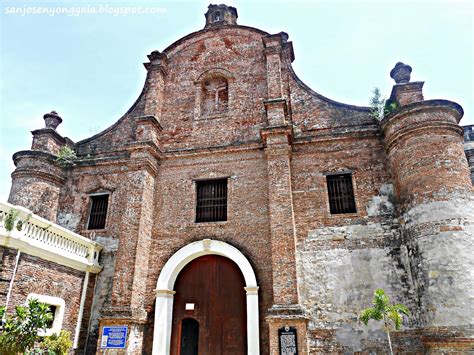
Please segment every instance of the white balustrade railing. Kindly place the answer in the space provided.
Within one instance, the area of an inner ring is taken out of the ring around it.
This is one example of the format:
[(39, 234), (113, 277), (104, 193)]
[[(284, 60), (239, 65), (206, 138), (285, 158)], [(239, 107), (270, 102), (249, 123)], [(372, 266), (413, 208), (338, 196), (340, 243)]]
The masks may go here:
[(98, 243), (66, 229), (41, 217), (34, 214), (27, 209), (20, 206), (16, 206), (8, 203), (0, 202), (0, 245), (19, 249), (20, 251), (84, 271), (98, 272), (102, 269), (98, 261), (99, 253), (102, 248)]

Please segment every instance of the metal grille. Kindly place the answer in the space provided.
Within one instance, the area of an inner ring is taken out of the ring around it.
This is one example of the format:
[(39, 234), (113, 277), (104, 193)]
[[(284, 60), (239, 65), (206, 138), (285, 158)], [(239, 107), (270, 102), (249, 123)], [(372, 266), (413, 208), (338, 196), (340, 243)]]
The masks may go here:
[(327, 182), (329, 199), (330, 209), (331, 214), (355, 213), (356, 209), (353, 188), (351, 174), (340, 174), (338, 175), (331, 175), (327, 176)]
[(196, 222), (204, 222), (227, 221), (227, 179), (220, 179), (218, 180), (196, 181), (197, 193), (196, 216)]
[(103, 195), (91, 196), (92, 203), (90, 213), (88, 227), (89, 230), (96, 229), (104, 229), (106, 220), (108, 204), (108, 200), (109, 194), (105, 194)]

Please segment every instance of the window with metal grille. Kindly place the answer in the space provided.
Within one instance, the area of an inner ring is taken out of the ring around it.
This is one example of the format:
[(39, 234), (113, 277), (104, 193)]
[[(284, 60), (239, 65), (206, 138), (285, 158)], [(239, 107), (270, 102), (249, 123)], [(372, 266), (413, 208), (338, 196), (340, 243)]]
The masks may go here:
[(208, 222), (227, 221), (227, 179), (220, 179), (216, 180), (197, 181), (196, 184), (197, 197), (196, 204), (196, 222)]
[(327, 175), (327, 185), (329, 198), (330, 210), (331, 215), (332, 214), (356, 213), (356, 208), (354, 195), (352, 182), (352, 178), (351, 174), (339, 174), (335, 175)]
[(99, 195), (91, 196), (91, 206), (89, 218), (88, 228), (89, 230), (96, 229), (104, 229), (105, 227), (108, 206), (108, 202), (109, 194)]

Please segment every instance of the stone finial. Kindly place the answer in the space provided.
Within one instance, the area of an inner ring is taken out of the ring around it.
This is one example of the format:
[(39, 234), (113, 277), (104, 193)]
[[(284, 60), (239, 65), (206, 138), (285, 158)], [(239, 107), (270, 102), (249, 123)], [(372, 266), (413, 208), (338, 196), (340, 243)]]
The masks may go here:
[(63, 120), (62, 119), (58, 114), (57, 112), (53, 110), (49, 113), (46, 113), (43, 117), (45, 121), (45, 127), (48, 128), (52, 128), (53, 130), (57, 130), (56, 129)]
[(148, 55), (147, 56), (151, 63), (156, 64), (166, 64), (168, 59), (167, 58), (166, 54), (159, 52), (161, 51), (155, 50)]
[(226, 25), (236, 25), (238, 16), (236, 8), (224, 4), (216, 5), (212, 4), (208, 6), (208, 10), (205, 15), (206, 21), (205, 28), (221, 26)]
[(410, 75), (412, 71), (412, 68), (408, 65), (405, 64), (401, 62), (397, 62), (395, 66), (390, 72), (390, 77), (393, 78), (396, 83), (397, 84), (408, 83), (410, 80)]
[(165, 76), (167, 72), (168, 58), (166, 54), (161, 52), (157, 50), (154, 50), (148, 55), (147, 56), (150, 62), (148, 63), (144, 63), (145, 68), (148, 70), (159, 68)]

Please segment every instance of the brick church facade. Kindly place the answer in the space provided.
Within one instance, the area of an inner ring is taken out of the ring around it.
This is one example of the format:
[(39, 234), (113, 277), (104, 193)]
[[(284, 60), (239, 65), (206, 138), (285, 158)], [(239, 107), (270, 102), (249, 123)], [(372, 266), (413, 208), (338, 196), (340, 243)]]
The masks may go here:
[[(472, 148), (463, 149), (463, 130), (458, 124), (464, 112), (458, 104), (445, 100), (424, 100), (421, 82), (411, 82), (409, 66), (398, 62), (390, 74), (395, 81), (390, 99), (396, 108), (378, 121), (368, 108), (339, 103), (318, 94), (303, 83), (292, 70), (293, 48), (286, 33), (270, 34), (255, 28), (237, 25), (237, 9), (223, 5), (209, 5), (205, 28), (181, 38), (162, 51), (152, 51), (145, 66), (148, 73), (142, 93), (125, 115), (101, 133), (75, 143), (55, 131), (62, 120), (55, 111), (45, 115), (46, 127), (33, 131), (32, 149), (16, 153), (9, 203), (26, 208), (44, 218), (100, 245), (102, 271), (89, 277), (83, 299), (85, 303), (76, 352), (81, 353), (180, 354), (278, 354), (282, 344), (281, 331), (295, 332), (298, 354), (380, 352), (387, 350), (386, 336), (375, 323), (366, 327), (357, 320), (360, 310), (369, 306), (375, 288), (383, 288), (393, 299), (408, 306), (412, 313), (402, 332), (392, 334), (396, 352), (439, 353), (474, 350), (474, 196), (466, 154), (472, 158)], [(45, 266), (34, 275), (39, 278), (69, 278), (71, 288), (83, 285), (84, 275), (66, 267)], [(128, 326), (125, 350), (102, 349), (104, 326)], [(59, 165), (55, 157), (68, 144), (78, 157), (68, 164)], [(12, 248), (2, 247), (4, 266), (11, 256)], [(66, 308), (74, 308), (80, 297)]]

